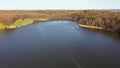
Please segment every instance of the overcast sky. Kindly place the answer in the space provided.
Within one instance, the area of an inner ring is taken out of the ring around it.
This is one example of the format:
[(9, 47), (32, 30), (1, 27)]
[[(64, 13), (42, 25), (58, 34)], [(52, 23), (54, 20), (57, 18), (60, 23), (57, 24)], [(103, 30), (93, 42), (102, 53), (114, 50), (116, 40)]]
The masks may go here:
[(30, 10), (35, 9), (120, 9), (120, 0), (0, 0), (0, 10), (13, 9), (26, 9)]

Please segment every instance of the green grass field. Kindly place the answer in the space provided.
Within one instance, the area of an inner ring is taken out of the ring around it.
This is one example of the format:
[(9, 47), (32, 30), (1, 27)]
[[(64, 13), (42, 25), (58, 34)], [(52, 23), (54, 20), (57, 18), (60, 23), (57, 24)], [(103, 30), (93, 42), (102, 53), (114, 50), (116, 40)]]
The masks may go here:
[(2, 25), (4, 24), (0, 23), (0, 29), (11, 29), (20, 27), (28, 25), (33, 23), (33, 19), (25, 19), (23, 20), (16, 20), (15, 23), (12, 24), (7, 26), (8, 25)]

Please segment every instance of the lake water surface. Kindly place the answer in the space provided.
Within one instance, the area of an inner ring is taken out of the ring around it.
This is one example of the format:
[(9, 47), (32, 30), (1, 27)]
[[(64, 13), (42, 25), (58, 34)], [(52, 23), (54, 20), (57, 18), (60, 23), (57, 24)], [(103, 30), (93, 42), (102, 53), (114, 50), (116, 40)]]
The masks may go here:
[(2, 31), (0, 33), (0, 68), (120, 68), (120, 43), (119, 36), (115, 37), (117, 38), (111, 36), (110, 33), (105, 34), (101, 32), (98, 32), (89, 30), (79, 27), (77, 23), (68, 21), (51, 21), (44, 23), (40, 23), (31, 25), (24, 27), (12, 30)]

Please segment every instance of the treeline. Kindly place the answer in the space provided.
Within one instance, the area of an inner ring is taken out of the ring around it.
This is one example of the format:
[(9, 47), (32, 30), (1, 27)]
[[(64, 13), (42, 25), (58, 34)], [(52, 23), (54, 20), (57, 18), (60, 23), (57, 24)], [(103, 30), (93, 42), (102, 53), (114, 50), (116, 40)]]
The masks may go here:
[(46, 18), (50, 20), (56, 20), (60, 19), (58, 20), (66, 19), (67, 15), (68, 17), (68, 12), (70, 11), (58, 10), (13, 10), (9, 11), (11, 10), (4, 11), (6, 10), (1, 10), (0, 13), (0, 23), (1, 21), (4, 25), (8, 25), (12, 24), (17, 20), (22, 19), (20, 20), (28, 19), (32, 19), (35, 21), (33, 22), (38, 22), (41, 18), (43, 19), (47, 19)]
[(104, 11), (100, 10), (102, 11), (94, 10), (85, 10), (83, 11), (77, 11), (72, 13), (71, 16), (72, 17), (74, 21), (76, 21), (81, 24), (93, 26), (100, 27), (110, 30), (115, 30), (120, 31), (120, 12), (114, 12)]
[(29, 19), (33, 19), (35, 23), (36, 22), (39, 22), (41, 18), (44, 19), (48, 18), (46, 19), (51, 20), (70, 20), (75, 21), (79, 23), (84, 25), (88, 25), (93, 26), (100, 27), (111, 30), (116, 30), (120, 31), (120, 12), (114, 12), (99, 10), (1, 10), (0, 13), (0, 23), (5, 24), (3, 25), (8, 25), (12, 24), (17, 20), (22, 19), (20, 20)]

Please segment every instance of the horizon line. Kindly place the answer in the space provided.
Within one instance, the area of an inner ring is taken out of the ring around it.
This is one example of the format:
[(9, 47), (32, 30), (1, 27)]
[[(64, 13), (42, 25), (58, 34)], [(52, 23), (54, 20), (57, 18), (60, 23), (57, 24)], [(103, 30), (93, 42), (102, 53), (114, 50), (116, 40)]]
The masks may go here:
[(120, 10), (120, 9), (114, 8), (116, 9), (112, 8), (114, 9), (0, 9), (1, 10)]

